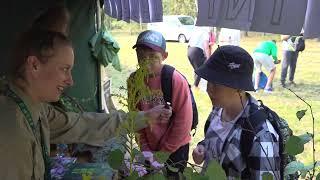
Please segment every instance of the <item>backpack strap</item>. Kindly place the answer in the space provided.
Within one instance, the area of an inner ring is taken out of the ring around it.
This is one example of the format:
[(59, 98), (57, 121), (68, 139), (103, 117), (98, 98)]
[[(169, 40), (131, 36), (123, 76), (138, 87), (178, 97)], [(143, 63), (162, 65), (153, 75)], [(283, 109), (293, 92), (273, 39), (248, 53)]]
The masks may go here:
[[(280, 164), (280, 176), (282, 180), (284, 176), (284, 171), (285, 165), (282, 153), (283, 154), (284, 151), (283, 137), (282, 137), (280, 132), (281, 132), (277, 124), (276, 123), (277, 119), (280, 119), (278, 115), (273, 111), (269, 108), (263, 104), (261, 100), (259, 100), (260, 104), (261, 105), (257, 105), (249, 101), (250, 107), (249, 113), (249, 117), (244, 120), (242, 126), (241, 124), (242, 130), (240, 141), (240, 148), (242, 156), (246, 163), (250, 162), (248, 157), (252, 148), (254, 138), (257, 133), (261, 130), (263, 123), (266, 123), (265, 122), (267, 118), (279, 136), (279, 155), (281, 159)], [(250, 176), (248, 167), (245, 170), (245, 174), (248, 178)]]
[[(257, 105), (251, 102), (251, 100), (249, 97), (249, 116), (247, 117), (242, 117), (240, 120), (242, 131), (240, 139), (240, 148), (241, 154), (244, 160), (247, 164), (250, 163), (249, 156), (250, 153), (253, 145), (253, 141), (256, 135), (261, 129), (267, 118), (267, 114), (262, 111), (260, 106)], [(248, 167), (244, 171), (244, 177), (250, 177), (250, 172)]]
[(280, 175), (281, 179), (284, 179), (284, 172), (286, 164), (286, 160), (283, 154), (284, 154), (284, 146), (285, 146), (283, 137), (281, 133), (281, 130), (278, 124), (276, 123), (280, 123), (275, 121), (280, 120), (280, 117), (273, 111), (268, 107), (264, 105), (262, 101), (260, 99), (259, 101), (264, 110), (267, 115), (267, 117), (269, 121), (270, 122), (277, 133), (279, 137), (279, 155), (281, 160), (280, 161)]
[(206, 135), (206, 133), (208, 130), (210, 126), (210, 124), (212, 120), (212, 116), (219, 112), (220, 108), (214, 107), (213, 107), (211, 112), (207, 118), (206, 123), (205, 121), (204, 131), (204, 135)]
[[(161, 87), (163, 94), (164, 99), (166, 102), (170, 102), (172, 106), (172, 77), (175, 70), (175, 68), (171, 66), (167, 65), (164, 65), (161, 71)], [(171, 125), (172, 123), (171, 118), (170, 118), (168, 126), (164, 134), (163, 134), (158, 142), (156, 150), (160, 150), (160, 144)], [(174, 112), (172, 112), (172, 116), (170, 117), (174, 116)]]
[(252, 103), (250, 105), (249, 113), (249, 117), (245, 118), (242, 118), (241, 123), (242, 130), (240, 142), (241, 147), (241, 151), (244, 156), (248, 156), (251, 150), (254, 138), (256, 134), (261, 129), (263, 124), (267, 118), (267, 115), (259, 109), (258, 110), (258, 106)]
[(187, 79), (183, 74), (178, 71), (173, 67), (169, 65), (164, 65), (161, 72), (161, 87), (163, 94), (164, 99), (166, 102), (170, 102), (172, 105), (172, 79), (174, 71), (176, 71), (182, 75), (182, 76), (188, 84), (189, 91), (191, 99), (192, 105), (192, 125), (191, 130), (194, 129), (194, 132), (192, 136), (194, 136), (197, 130), (198, 120), (198, 111), (195, 99), (191, 89), (191, 87), (187, 80)]
[(166, 102), (170, 102), (172, 105), (172, 77), (175, 70), (175, 68), (171, 66), (167, 65), (164, 65), (161, 71), (161, 87), (163, 94), (164, 99)]

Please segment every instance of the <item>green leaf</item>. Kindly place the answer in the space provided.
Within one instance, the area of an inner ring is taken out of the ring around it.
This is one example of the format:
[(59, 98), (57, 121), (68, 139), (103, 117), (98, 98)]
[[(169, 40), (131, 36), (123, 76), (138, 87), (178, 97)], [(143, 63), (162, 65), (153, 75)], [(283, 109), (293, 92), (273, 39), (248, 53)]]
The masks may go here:
[(193, 170), (194, 169), (190, 167), (186, 167), (183, 174), (185, 176), (186, 180), (209, 180), (209, 177), (207, 176), (203, 176), (201, 175), (197, 172)]
[[(303, 170), (299, 171), (301, 172), (301, 175), (299, 175), (303, 178), (305, 178), (307, 174), (307, 173), (312, 171), (314, 167), (313, 162), (312, 164), (306, 165), (304, 166)], [(318, 161), (315, 163), (315, 168), (319, 166), (320, 165)]]
[(159, 151), (155, 153), (154, 152), (154, 156), (157, 162), (158, 161), (160, 163), (165, 163), (168, 159), (170, 155), (171, 154), (167, 152), (163, 152)]
[(274, 179), (272, 174), (268, 172), (264, 172), (262, 175), (262, 180), (273, 180)]
[(164, 175), (160, 173), (155, 173), (157, 174), (152, 174), (147, 176), (146, 179), (147, 180), (166, 180), (165, 176)]
[(190, 167), (186, 167), (183, 172), (183, 174), (187, 180), (191, 180), (193, 173), (193, 169)]
[(119, 149), (117, 149), (113, 151), (112, 150), (109, 156), (108, 157), (108, 162), (110, 166), (114, 169), (119, 169), (119, 168), (121, 165), (124, 159), (124, 153)]
[(134, 148), (132, 152), (133, 154), (133, 158), (137, 157), (135, 156), (141, 154), (141, 152), (136, 148)]
[(320, 180), (320, 173), (318, 173), (316, 177), (316, 180)]
[(192, 180), (208, 180), (211, 179), (207, 176), (203, 176), (197, 173), (194, 173), (192, 176)]
[(179, 170), (179, 169), (172, 166), (168, 164), (167, 163), (167, 167), (170, 171), (174, 172), (178, 172)]
[(125, 178), (127, 180), (137, 180), (139, 177), (138, 172), (134, 171), (131, 175)]
[(300, 173), (300, 177), (304, 179), (306, 178), (308, 171), (304, 170), (301, 170)]
[(307, 133), (305, 134), (297, 136), (302, 140), (302, 143), (305, 144), (312, 140), (313, 136), (311, 133)]
[(304, 168), (305, 171), (309, 171), (313, 169), (313, 164), (309, 164), (311, 165), (305, 165)]
[(300, 162), (296, 161), (292, 161), (294, 162), (290, 162), (285, 168), (284, 176), (285, 175), (295, 174), (298, 171), (304, 170), (304, 164)]
[(307, 109), (303, 110), (300, 110), (296, 112), (296, 115), (299, 121), (304, 117), (307, 110)]
[(289, 155), (294, 155), (292, 156), (302, 153), (304, 150), (304, 146), (303, 141), (299, 138), (301, 137), (295, 136), (290, 136), (287, 142), (286, 141), (285, 150)]
[(205, 173), (205, 175), (209, 177), (209, 180), (215, 180), (217, 179), (222, 180), (226, 180), (227, 178), (225, 172), (221, 166), (217, 161), (213, 160), (209, 162), (207, 169)]

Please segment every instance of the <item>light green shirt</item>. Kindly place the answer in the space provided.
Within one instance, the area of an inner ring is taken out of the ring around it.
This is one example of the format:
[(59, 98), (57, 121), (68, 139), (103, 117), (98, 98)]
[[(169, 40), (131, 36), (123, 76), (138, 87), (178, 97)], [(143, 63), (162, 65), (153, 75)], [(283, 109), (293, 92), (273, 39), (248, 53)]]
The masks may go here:
[(276, 44), (272, 41), (265, 41), (261, 43), (260, 43), (258, 47), (253, 51), (256, 52), (257, 52), (266, 54), (270, 56), (272, 56), (272, 59), (273, 57), (275, 64), (278, 60), (277, 53), (277, 48)]
[[(84, 143), (97, 146), (102, 145), (104, 141), (115, 136), (117, 128), (125, 121), (127, 116), (125, 112), (121, 111), (114, 111), (109, 114), (103, 113), (90, 113), (88, 112), (80, 114), (71, 112), (65, 112), (48, 104), (32, 104), (29, 97), (24, 94), (21, 90), (15, 87), (10, 88), (24, 101), (32, 115), (35, 125), (38, 129), (43, 128), (44, 138), (48, 148), (50, 143), (56, 144), (59, 143)], [(36, 139), (24, 116), (16, 103), (9, 97), (0, 95), (0, 113), (1, 117), (0, 134), (0, 180), (17, 180), (44, 179), (44, 175), (45, 169), (43, 157), (41, 151), (40, 132)], [(136, 125), (137, 129), (143, 129), (146, 125), (141, 112), (136, 120)]]

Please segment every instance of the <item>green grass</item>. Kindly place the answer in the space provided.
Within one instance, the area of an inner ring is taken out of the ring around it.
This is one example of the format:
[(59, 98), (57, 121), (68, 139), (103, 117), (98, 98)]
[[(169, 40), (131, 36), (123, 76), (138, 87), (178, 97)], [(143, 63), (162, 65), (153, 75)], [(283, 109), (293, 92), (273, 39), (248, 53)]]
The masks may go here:
[[(316, 151), (320, 152), (320, 137), (317, 136), (320, 129), (320, 125), (319, 121), (320, 115), (320, 98), (319, 94), (320, 90), (320, 80), (319, 76), (320, 62), (320, 43), (309, 39), (306, 43), (306, 50), (299, 55), (295, 78), (295, 82), (297, 83), (297, 87), (291, 87), (293, 91), (303, 98), (312, 105), (315, 117)], [(312, 133), (312, 121), (309, 109), (306, 116), (299, 122), (295, 115), (298, 110), (307, 109), (307, 106), (293, 94), (287, 90), (280, 87), (279, 82), (280, 70), (281, 66), (277, 65), (276, 77), (274, 83), (275, 91), (271, 94), (266, 94), (262, 92), (254, 93), (252, 95), (261, 100), (268, 106), (277, 112), (282, 117), (288, 121), (290, 126), (296, 135), (308, 132)], [(126, 86), (126, 79), (136, 68), (137, 62), (135, 52), (132, 48), (135, 42), (137, 36), (131, 36), (123, 34), (119, 34), (115, 36), (121, 48), (119, 55), (123, 70), (120, 74), (111, 67), (105, 68), (109, 77), (112, 77), (112, 93), (119, 93), (119, 86)], [(187, 44), (182, 44), (174, 42), (167, 42), (167, 50), (169, 55), (165, 63), (172, 65), (187, 77), (189, 82), (193, 82), (193, 70), (187, 58)], [(203, 127), (211, 108), (211, 103), (206, 93), (200, 90), (194, 90), (195, 97), (197, 102), (199, 113), (199, 121), (198, 130), (191, 142), (190, 155), (193, 149), (193, 148), (203, 137)], [(255, 36), (255, 37), (241, 38), (241, 46), (249, 52), (252, 52), (256, 45), (261, 41), (267, 39), (275, 38), (275, 36)], [(310, 143), (305, 146), (305, 152), (297, 157), (304, 162), (312, 162), (312, 145)], [(279, 51), (279, 58), (282, 59), (281, 42), (278, 43)], [(320, 160), (320, 153), (316, 153), (316, 159)], [(279, 39), (278, 35), (275, 39)]]

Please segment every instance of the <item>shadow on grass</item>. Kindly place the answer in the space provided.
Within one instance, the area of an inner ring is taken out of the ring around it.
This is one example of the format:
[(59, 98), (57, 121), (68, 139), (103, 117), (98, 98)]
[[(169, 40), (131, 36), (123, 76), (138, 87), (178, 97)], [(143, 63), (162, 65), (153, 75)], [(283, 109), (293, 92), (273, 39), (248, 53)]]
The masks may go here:
[(263, 90), (259, 90), (258, 93), (253, 93), (255, 94), (264, 97), (270, 96), (274, 97), (278, 97), (282, 99), (280, 100), (284, 99), (288, 98), (288, 99), (292, 100), (293, 97), (297, 100), (294, 94), (287, 89), (291, 89), (293, 91), (302, 98), (308, 101), (309, 100), (316, 101), (320, 101), (320, 95), (319, 97), (320, 89), (320, 84), (302, 83), (298, 83), (295, 85), (287, 85), (286, 88), (283, 88), (278, 82), (274, 82), (273, 84), (274, 90), (271, 94), (267, 93), (263, 93)]
[[(313, 84), (303, 83), (299, 83), (293, 86), (293, 85), (290, 86), (289, 84), (287, 87), (296, 93), (301, 97), (307, 100), (319, 101), (320, 99), (319, 92), (320, 94), (320, 84)], [(284, 90), (288, 93), (292, 95), (293, 95), (289, 90), (282, 88)]]

